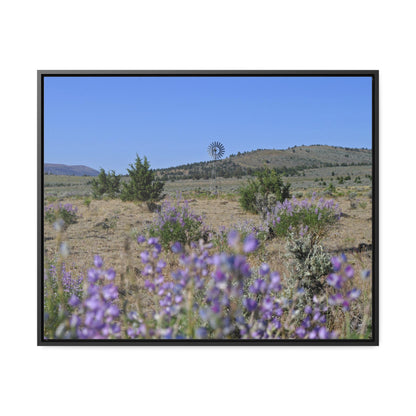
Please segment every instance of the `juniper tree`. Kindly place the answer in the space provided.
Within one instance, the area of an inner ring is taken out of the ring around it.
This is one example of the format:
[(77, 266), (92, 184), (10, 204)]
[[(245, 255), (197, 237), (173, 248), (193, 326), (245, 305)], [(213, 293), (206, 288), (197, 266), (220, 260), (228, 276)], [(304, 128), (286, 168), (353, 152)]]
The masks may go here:
[(117, 197), (120, 192), (120, 183), (121, 179), (120, 175), (115, 174), (114, 170), (110, 171), (107, 174), (103, 168), (101, 168), (99, 174), (96, 179), (92, 179), (92, 189), (94, 198), (99, 198), (105, 195), (109, 196), (111, 198)]
[(124, 201), (157, 201), (162, 199), (166, 195), (161, 195), (164, 187), (164, 183), (156, 179), (154, 170), (152, 170), (146, 156), (145, 155), (143, 162), (136, 153), (136, 160), (134, 164), (130, 164), (130, 168), (127, 169), (130, 179), (127, 183), (123, 183), (123, 188), (121, 194), (121, 199)]

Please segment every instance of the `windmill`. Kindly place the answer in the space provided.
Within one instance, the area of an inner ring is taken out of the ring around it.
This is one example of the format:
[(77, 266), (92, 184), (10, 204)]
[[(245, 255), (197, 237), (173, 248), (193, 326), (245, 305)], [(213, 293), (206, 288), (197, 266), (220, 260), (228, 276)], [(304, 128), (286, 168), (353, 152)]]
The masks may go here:
[(214, 191), (214, 181), (215, 183), (215, 194), (217, 193), (216, 176), (216, 161), (221, 159), (224, 156), (225, 148), (223, 144), (217, 141), (213, 141), (208, 147), (208, 153), (213, 161), (212, 166), (212, 173), (211, 192)]

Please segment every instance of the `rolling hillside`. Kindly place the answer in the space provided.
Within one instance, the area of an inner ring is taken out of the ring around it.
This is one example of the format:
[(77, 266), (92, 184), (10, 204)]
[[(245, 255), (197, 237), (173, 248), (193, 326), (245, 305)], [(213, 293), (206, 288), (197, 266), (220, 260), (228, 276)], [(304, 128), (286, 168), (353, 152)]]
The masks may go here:
[[(293, 175), (297, 174), (305, 169), (341, 166), (368, 165), (372, 165), (372, 151), (368, 149), (361, 149), (337, 147), (324, 145), (314, 145), (310, 146), (296, 146), (285, 150), (263, 149), (231, 155), (224, 159), (216, 162), (216, 168), (217, 176), (222, 177), (239, 177), (252, 174), (257, 170), (266, 167), (277, 169), (281, 173), (289, 175)], [(187, 179), (199, 179), (203, 178), (208, 179), (211, 175), (213, 162), (206, 161), (157, 170), (159, 176), (166, 180)]]

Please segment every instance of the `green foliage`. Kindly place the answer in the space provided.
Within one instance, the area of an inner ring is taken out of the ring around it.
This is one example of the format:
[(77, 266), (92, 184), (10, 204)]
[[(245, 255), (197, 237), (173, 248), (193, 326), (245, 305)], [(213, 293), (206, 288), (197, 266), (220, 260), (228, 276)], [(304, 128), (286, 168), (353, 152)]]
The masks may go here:
[(325, 190), (325, 194), (331, 196), (335, 194), (336, 192), (336, 188), (333, 183), (330, 183), (326, 189)]
[(156, 201), (160, 200), (165, 196), (162, 192), (165, 184), (155, 178), (155, 172), (150, 169), (150, 165), (145, 155), (143, 162), (136, 153), (136, 160), (134, 165), (130, 163), (130, 169), (127, 169), (130, 178), (129, 182), (123, 184), (123, 188), (121, 194), (121, 199), (124, 201)]
[(367, 207), (367, 203), (365, 201), (361, 201), (360, 203), (359, 201), (359, 206), (363, 209), (365, 209)]
[(121, 177), (120, 175), (116, 175), (114, 171), (109, 171), (107, 174), (102, 167), (97, 178), (98, 179), (93, 179), (91, 183), (92, 187), (93, 197), (96, 198), (100, 198), (104, 196), (107, 196), (111, 198), (115, 198), (119, 195), (120, 191), (120, 185)]
[(244, 210), (254, 213), (258, 213), (262, 211), (262, 209), (259, 205), (259, 200), (269, 201), (271, 199), (282, 202), (286, 199), (290, 197), (290, 184), (284, 184), (280, 176), (274, 169), (266, 168), (257, 173), (255, 179), (250, 179), (247, 184), (239, 189), (240, 198), (239, 201)]
[(283, 204), (278, 204), (273, 211), (268, 213), (266, 217), (266, 222), (273, 236), (281, 237), (285, 237), (294, 232), (298, 232), (302, 234), (308, 232), (318, 240), (325, 234), (329, 227), (337, 221), (340, 217), (339, 207), (331, 200), (326, 201), (322, 199), (317, 202), (313, 201), (298, 201), (294, 200), (288, 200)]
[(84, 199), (84, 204), (88, 209), (91, 203), (91, 198), (88, 197)]
[(201, 239), (207, 239), (208, 235), (208, 231), (204, 225), (202, 217), (194, 214), (189, 207), (186, 201), (180, 200), (173, 203), (167, 201), (163, 203), (156, 220), (149, 226), (148, 231), (149, 236), (160, 238), (160, 242), (163, 247), (169, 249), (172, 244), (178, 242), (185, 245), (190, 243), (199, 241)]
[(44, 219), (46, 222), (53, 223), (62, 219), (65, 230), (69, 225), (76, 223), (78, 218), (78, 208), (69, 203), (63, 205), (60, 203), (55, 205), (51, 204), (44, 207)]

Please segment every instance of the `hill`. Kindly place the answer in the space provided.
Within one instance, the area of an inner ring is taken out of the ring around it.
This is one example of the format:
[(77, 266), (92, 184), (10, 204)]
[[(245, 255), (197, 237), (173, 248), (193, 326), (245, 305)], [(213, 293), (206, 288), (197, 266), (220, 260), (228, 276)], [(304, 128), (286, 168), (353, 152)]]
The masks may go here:
[[(342, 166), (372, 165), (372, 151), (368, 149), (347, 148), (324, 145), (313, 145), (311, 146), (296, 146), (284, 150), (268, 149), (259, 149), (254, 151), (239, 153), (216, 162), (216, 173), (218, 177), (239, 177), (253, 174), (260, 169), (267, 167), (275, 169), (280, 173), (289, 176), (300, 174), (304, 169)], [(205, 161), (157, 170), (158, 175), (165, 180), (190, 179), (207, 179), (211, 177), (212, 171), (212, 161)]]
[(44, 163), (44, 173), (47, 174), (59, 175), (78, 176), (96, 176), (100, 173), (98, 171), (89, 167), (82, 165), (70, 165), (58, 164)]

